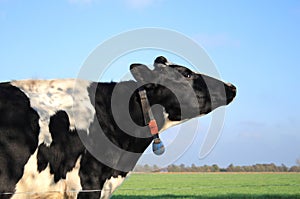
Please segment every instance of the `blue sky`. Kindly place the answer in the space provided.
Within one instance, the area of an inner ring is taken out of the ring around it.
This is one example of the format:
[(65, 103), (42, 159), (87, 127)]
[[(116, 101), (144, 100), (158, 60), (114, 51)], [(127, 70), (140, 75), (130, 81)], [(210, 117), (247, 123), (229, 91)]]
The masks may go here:
[[(225, 123), (221, 137), (212, 152), (205, 158), (200, 160), (197, 155), (203, 138), (203, 133), (208, 125), (209, 116), (200, 121), (199, 134), (189, 149), (176, 163), (215, 164), (226, 166), (232, 163), (238, 165), (273, 162), (279, 164), (294, 165), (297, 158), (300, 158), (300, 110), (299, 101), (298, 82), (300, 71), (300, 1), (198, 1), (188, 0), (184, 1), (162, 0), (68, 0), (42, 1), (0, 0), (0, 64), (1, 70), (0, 81), (8, 81), (14, 79), (43, 78), (57, 78), (76, 77), (82, 64), (89, 54), (100, 44), (113, 36), (126, 31), (139, 28), (152, 27), (164, 28), (177, 31), (191, 38), (204, 48), (216, 65), (223, 80), (233, 82), (238, 88), (238, 95), (236, 99), (226, 110)], [(151, 64), (156, 52), (150, 53), (148, 57), (144, 56), (136, 58), (134, 62), (138, 61)], [(114, 71), (110, 74), (112, 80), (116, 79)], [(129, 67), (129, 63), (124, 63), (125, 70)]]

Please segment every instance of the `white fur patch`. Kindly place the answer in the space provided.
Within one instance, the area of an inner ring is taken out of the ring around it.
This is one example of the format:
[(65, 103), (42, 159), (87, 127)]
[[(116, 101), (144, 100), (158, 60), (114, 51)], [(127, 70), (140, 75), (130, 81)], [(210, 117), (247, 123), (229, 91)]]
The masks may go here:
[(43, 143), (43, 142), (49, 146), (52, 141), (51, 135), (49, 131), (49, 125), (50, 117), (55, 114), (59, 110), (66, 111), (69, 117), (70, 123), (70, 129), (81, 129), (88, 130), (91, 122), (94, 120), (95, 110), (93, 106), (90, 101), (89, 96), (87, 89), (90, 85), (90, 82), (82, 80), (67, 79), (65, 80), (31, 80), (13, 81), (11, 84), (21, 89), (30, 99), (31, 106), (36, 110), (40, 117), (39, 121), (40, 129), (39, 140), (39, 144)]
[(107, 179), (103, 186), (102, 190), (101, 191), (101, 195), (100, 199), (109, 199), (112, 194), (116, 189), (117, 187), (121, 185), (125, 178), (119, 175), (117, 178), (112, 177), (109, 179)]
[(186, 119), (187, 120), (176, 121), (172, 121), (168, 119), (168, 115), (170, 115), (164, 111), (164, 117), (165, 121), (163, 126), (159, 132), (160, 133), (166, 130), (167, 129), (180, 124), (188, 120)]
[(72, 171), (68, 172), (65, 180), (62, 179), (56, 183), (54, 181), (54, 175), (50, 173), (49, 164), (46, 169), (41, 172), (38, 172), (37, 165), (37, 149), (34, 154), (30, 158), (24, 168), (24, 172), (22, 177), (17, 184), (15, 189), (15, 193), (11, 199), (33, 199), (38, 198), (36, 199), (47, 198), (55, 199), (66, 198), (73, 199), (77, 198), (77, 194), (82, 188), (80, 184), (79, 170), (81, 157), (79, 157), (77, 161), (75, 166)]

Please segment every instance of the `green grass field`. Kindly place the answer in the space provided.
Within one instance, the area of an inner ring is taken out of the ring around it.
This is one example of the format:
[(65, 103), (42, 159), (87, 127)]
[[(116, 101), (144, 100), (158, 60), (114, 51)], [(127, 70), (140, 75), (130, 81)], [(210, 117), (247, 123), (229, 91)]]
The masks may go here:
[(284, 198), (288, 199), (293, 198), (300, 198), (300, 173), (206, 173), (162, 174), (157, 173), (153, 174), (132, 174), (114, 194), (112, 199), (165, 199), (170, 198), (181, 199), (210, 198), (216, 199), (219, 198), (271, 198)]

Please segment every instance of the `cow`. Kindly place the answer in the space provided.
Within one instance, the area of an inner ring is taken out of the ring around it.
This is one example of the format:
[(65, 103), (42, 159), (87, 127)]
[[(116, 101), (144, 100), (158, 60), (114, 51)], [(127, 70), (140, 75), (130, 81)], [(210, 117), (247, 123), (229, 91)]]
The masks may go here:
[[(29, 198), (98, 198), (105, 199), (110, 197), (113, 192), (122, 182), (135, 165), (141, 155), (152, 142), (164, 130), (187, 120), (207, 114), (217, 108), (228, 104), (236, 97), (236, 87), (230, 83), (226, 83), (206, 75), (194, 72), (186, 67), (170, 62), (164, 57), (160, 56), (155, 59), (153, 68), (137, 63), (130, 65), (130, 70), (134, 80), (115, 82), (93, 82), (85, 80), (69, 79), (41, 80), (23, 80), (0, 83), (0, 198), (24, 199)], [(149, 109), (154, 120), (154, 126), (150, 127), (145, 118), (148, 114), (142, 104), (153, 108)], [(97, 144), (101, 145), (97, 152), (103, 155), (102, 159), (95, 156), (87, 143)], [(142, 102), (141, 91), (146, 95), (146, 101)], [(99, 126), (103, 137), (98, 138)], [(127, 153), (134, 154), (131, 158)], [(132, 123), (136, 125), (127, 125)]]

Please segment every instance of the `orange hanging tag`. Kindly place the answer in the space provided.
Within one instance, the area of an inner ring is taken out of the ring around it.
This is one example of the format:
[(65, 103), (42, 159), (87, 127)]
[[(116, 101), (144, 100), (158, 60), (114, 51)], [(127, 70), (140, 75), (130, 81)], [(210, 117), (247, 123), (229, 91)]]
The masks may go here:
[(153, 135), (158, 134), (158, 127), (156, 121), (157, 120), (150, 120), (150, 123), (149, 121), (148, 125), (150, 129), (151, 134)]

